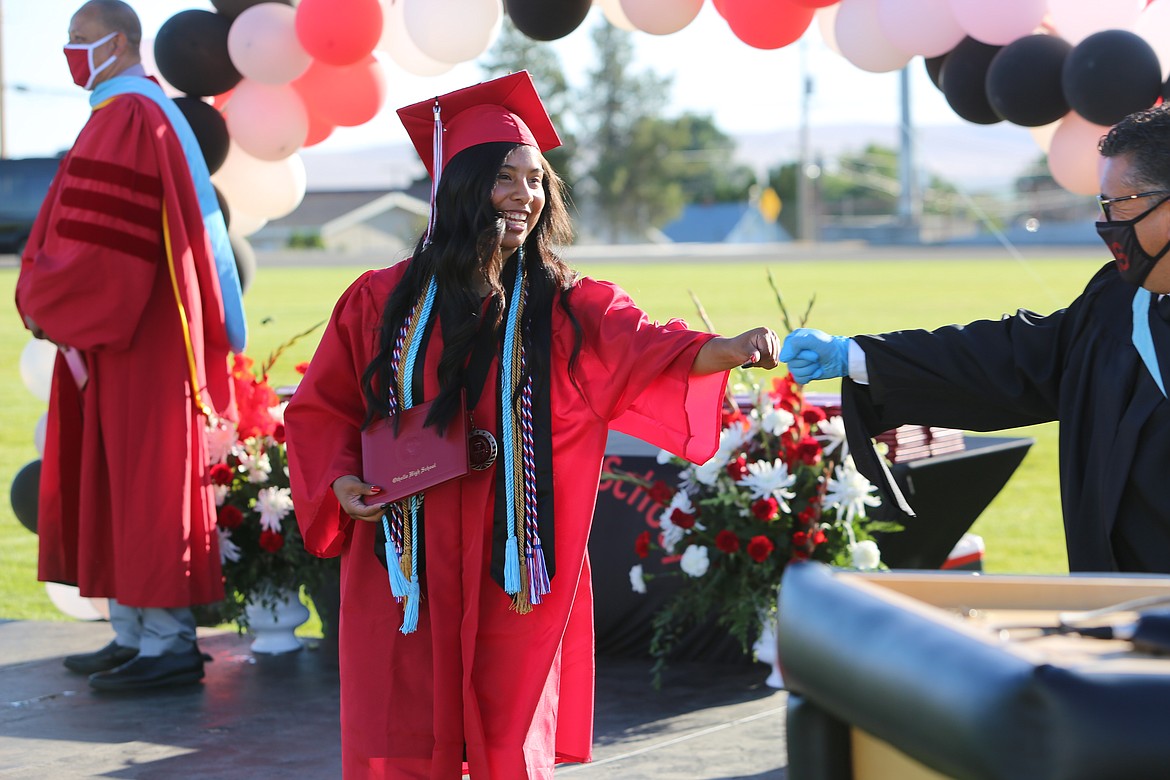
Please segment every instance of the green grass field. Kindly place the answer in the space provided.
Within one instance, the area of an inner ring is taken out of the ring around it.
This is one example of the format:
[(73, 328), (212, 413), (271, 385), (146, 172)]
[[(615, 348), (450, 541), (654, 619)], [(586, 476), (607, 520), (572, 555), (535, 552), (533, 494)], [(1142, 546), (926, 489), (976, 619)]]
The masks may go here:
[[(810, 297), (817, 297), (808, 325), (836, 333), (880, 332), (894, 329), (938, 326), (1000, 316), (1022, 307), (1048, 313), (1071, 300), (1100, 264), (1099, 260), (946, 259), (942, 249), (938, 260), (876, 261), (778, 261), (774, 263), (579, 263), (579, 271), (620, 283), (650, 315), (661, 320), (679, 315), (700, 328), (688, 290), (696, 292), (718, 331), (732, 334), (763, 323), (782, 331), (778, 307), (765, 274), (771, 269), (793, 317), (803, 312)], [(972, 529), (986, 540), (985, 569), (995, 572), (1050, 573), (1067, 572), (1059, 508), (1056, 426), (1046, 425), (1012, 431), (1037, 440), (1021, 467)], [(337, 297), (361, 270), (351, 266), (323, 268), (261, 268), (245, 300), (251, 331), (250, 353), (259, 363), (281, 342), (327, 318)], [(26, 389), (19, 374), (19, 358), (28, 338), (11, 303), (0, 321), (0, 394), (5, 410), (0, 428), (0, 482), (7, 493), (16, 471), (37, 457), (32, 432), (47, 406)], [(0, 504), (0, 618), (57, 620), (66, 619), (51, 603), (35, 577), (36, 537), (18, 523), (7, 500)], [(281, 359), (273, 373), (274, 384), (294, 383), (296, 362), (309, 359), (319, 338), (319, 331), (295, 344)], [(13, 301), (16, 269), (1, 269), (0, 299)], [(837, 383), (824, 382), (812, 389), (834, 392)]]

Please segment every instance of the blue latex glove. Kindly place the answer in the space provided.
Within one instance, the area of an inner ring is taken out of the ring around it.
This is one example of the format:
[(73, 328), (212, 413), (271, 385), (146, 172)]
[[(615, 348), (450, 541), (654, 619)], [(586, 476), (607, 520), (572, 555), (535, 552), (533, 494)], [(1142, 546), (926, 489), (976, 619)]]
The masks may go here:
[(785, 363), (797, 383), (804, 384), (814, 380), (848, 376), (848, 337), (832, 336), (820, 330), (800, 328), (793, 331), (786, 337), (779, 355), (779, 360)]

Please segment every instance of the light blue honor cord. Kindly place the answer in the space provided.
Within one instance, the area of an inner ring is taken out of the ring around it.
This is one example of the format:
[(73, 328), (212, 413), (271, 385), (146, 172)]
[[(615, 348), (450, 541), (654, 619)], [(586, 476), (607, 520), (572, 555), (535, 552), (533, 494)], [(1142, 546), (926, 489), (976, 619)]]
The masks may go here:
[(1140, 287), (1134, 297), (1132, 305), (1133, 316), (1132, 335), (1132, 342), (1164, 397), (1167, 395), (1163, 382), (1149, 324), (1149, 308), (1153, 293)]
[(514, 474), (514, 426), (506, 422), (512, 418), (511, 414), (513, 379), (511, 358), (515, 345), (520, 297), (523, 287), (523, 258), (518, 256), (516, 277), (510, 305), (501, 361), (501, 383), (500, 402), (502, 406), (502, 418), (505, 422), (501, 427), (504, 441), (504, 460), (507, 520), (508, 524), (504, 572), (505, 577), (504, 590), (511, 595), (520, 592), (519, 556), (515, 532), (515, 504), (516, 488)]

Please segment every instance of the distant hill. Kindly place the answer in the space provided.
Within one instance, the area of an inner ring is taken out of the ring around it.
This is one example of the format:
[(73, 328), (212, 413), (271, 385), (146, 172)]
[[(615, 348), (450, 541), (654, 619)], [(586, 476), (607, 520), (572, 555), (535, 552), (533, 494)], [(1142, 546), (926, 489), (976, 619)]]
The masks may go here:
[[(939, 176), (968, 191), (1006, 190), (1027, 165), (1042, 154), (1026, 129), (1003, 123), (989, 126), (967, 124), (924, 126), (916, 129), (916, 152), (919, 168)], [(349, 151), (315, 152), (312, 148), (303, 153), (310, 190), (385, 189), (404, 187), (425, 172), (412, 146), (405, 143)], [(816, 126), (810, 129), (810, 152), (814, 159), (818, 155), (827, 162), (844, 153), (858, 152), (871, 142), (895, 148), (899, 145), (899, 128), (891, 125)], [(736, 135), (737, 160), (756, 168), (767, 168), (799, 158), (798, 132), (795, 128), (773, 132)]]

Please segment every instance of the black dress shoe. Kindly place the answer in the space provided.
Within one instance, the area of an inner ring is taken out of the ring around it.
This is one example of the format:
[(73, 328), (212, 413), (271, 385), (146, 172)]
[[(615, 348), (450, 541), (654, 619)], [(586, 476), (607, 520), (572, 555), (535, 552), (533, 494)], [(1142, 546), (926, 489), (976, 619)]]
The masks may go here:
[(64, 666), (70, 670), (79, 673), (88, 675), (113, 669), (135, 658), (138, 653), (138, 649), (119, 645), (115, 641), (111, 641), (108, 645), (95, 652), (67, 656), (64, 660)]
[(100, 691), (120, 691), (172, 686), (195, 683), (204, 678), (204, 659), (198, 649), (194, 647), (185, 652), (164, 654), (160, 656), (138, 656), (113, 670), (92, 674), (89, 679), (90, 686)]

